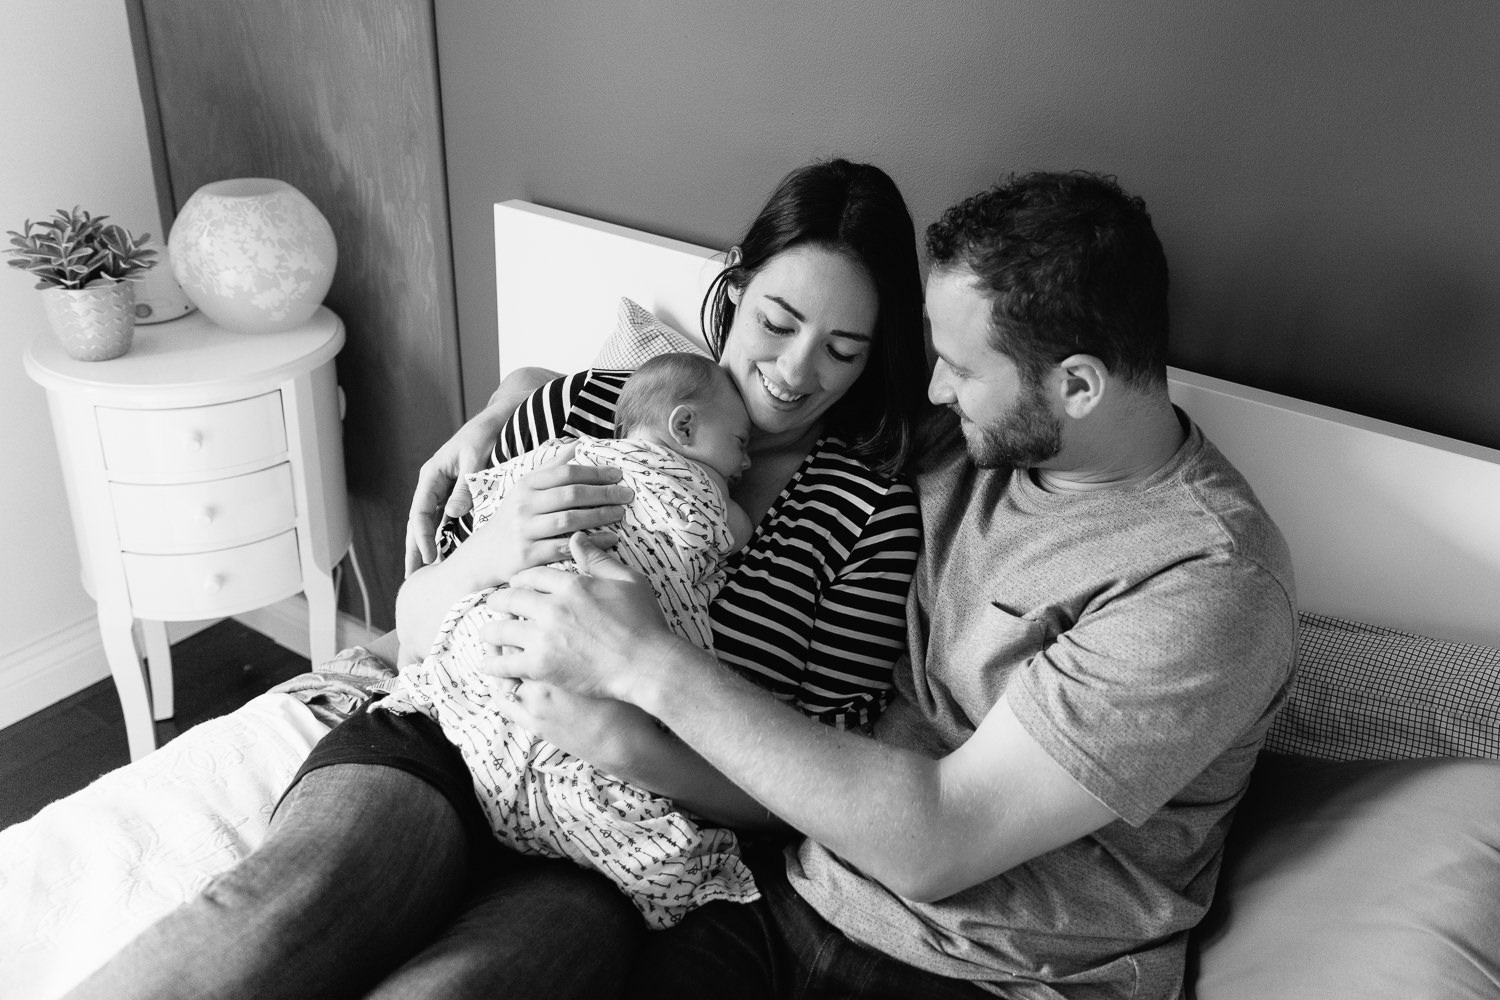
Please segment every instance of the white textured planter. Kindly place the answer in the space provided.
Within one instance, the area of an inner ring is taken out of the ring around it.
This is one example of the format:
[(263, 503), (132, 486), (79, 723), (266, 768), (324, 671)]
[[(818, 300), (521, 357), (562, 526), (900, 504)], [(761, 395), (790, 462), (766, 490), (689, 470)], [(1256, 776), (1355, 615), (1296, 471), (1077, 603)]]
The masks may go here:
[(134, 285), (129, 281), (100, 281), (82, 289), (47, 288), (41, 292), (46, 313), (53, 330), (69, 357), (82, 361), (101, 361), (113, 359), (127, 353), (132, 343), (135, 323), (134, 308), (135, 302)]
[(338, 258), (332, 227), (312, 202), (292, 185), (275, 179), (245, 178), (213, 182), (197, 190), (186, 202), (169, 232), (168, 247), (173, 275), (191, 301), (216, 323), (232, 330), (250, 333), (278, 332), (303, 324), (323, 301), (332, 281)]

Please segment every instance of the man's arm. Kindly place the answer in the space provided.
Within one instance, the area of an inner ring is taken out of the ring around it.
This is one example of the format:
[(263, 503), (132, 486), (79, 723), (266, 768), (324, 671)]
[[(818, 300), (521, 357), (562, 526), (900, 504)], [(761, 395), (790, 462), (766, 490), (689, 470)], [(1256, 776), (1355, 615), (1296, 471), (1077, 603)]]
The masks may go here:
[[(676, 806), (717, 824), (741, 830), (785, 830), (789, 828), (747, 793), (705, 762), (703, 758), (638, 708), (615, 700), (585, 697), (533, 680), (516, 688), (505, 712), (515, 723), (610, 774), (672, 800)], [(508, 655), (501, 655), (490, 661), (495, 671), (508, 669)]]
[(1095, 830), (1117, 818), (1046, 755), (1001, 699), (963, 748), (936, 760), (811, 721), (664, 629), (650, 592), (635, 575), (575, 538), (573, 557), (593, 575), (577, 576), (543, 568), (519, 575), (494, 607), (532, 620), (495, 622), (486, 628), (485, 640), (522, 649), (504, 659), (507, 674), (546, 680), (585, 694), (619, 698), (655, 715), (701, 756), (782, 819), (902, 896), (919, 901), (940, 899)]
[(710, 762), (781, 818), (905, 898), (921, 901), (941, 899), (1097, 829), (1116, 818), (1045, 753), (1001, 699), (962, 748), (936, 761), (853, 733), (837, 731), (810, 721), (682, 642), (638, 658), (646, 666), (629, 690), (631, 701), (658, 718)]

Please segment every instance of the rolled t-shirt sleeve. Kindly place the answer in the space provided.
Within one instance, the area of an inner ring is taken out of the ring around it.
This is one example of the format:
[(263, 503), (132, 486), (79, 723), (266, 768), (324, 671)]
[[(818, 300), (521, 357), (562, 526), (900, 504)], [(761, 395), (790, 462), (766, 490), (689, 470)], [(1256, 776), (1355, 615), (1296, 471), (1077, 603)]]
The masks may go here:
[(1089, 792), (1133, 827), (1145, 822), (1233, 743), (1259, 738), (1279, 701), (1294, 659), (1295, 630), (1290, 597), (1272, 573), (1234, 553), (1209, 553), (1170, 567), (1102, 603), (1052, 640), (1013, 676), (1005, 692), (1013, 712), (1045, 751)]

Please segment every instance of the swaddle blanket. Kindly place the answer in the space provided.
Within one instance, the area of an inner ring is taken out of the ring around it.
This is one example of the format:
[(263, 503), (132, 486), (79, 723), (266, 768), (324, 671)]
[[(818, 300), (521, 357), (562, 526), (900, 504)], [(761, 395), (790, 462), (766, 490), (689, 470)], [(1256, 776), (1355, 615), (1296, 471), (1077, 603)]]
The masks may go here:
[[(667, 800), (606, 774), (506, 719), (505, 685), (477, 668), (489, 651), (478, 633), (495, 615), (485, 603), (495, 587), (468, 595), (450, 610), (427, 657), (404, 669), (382, 710), (421, 711), (437, 721), (468, 763), (478, 798), (498, 839), (517, 851), (566, 858), (603, 872), (625, 892), (653, 929), (672, 926), (694, 907), (716, 899), (751, 901), (759, 896), (732, 831), (702, 826)], [(708, 605), (724, 581), (723, 560), (732, 548), (724, 496), (700, 466), (659, 447), (639, 441), (583, 438), (572, 461), (620, 468), (636, 496), (618, 527), (616, 557), (648, 578), (670, 628), (703, 649), (713, 649)], [(556, 439), (503, 465), (469, 476), (476, 530), (491, 518), (506, 490), (521, 476), (552, 459), (570, 440)]]

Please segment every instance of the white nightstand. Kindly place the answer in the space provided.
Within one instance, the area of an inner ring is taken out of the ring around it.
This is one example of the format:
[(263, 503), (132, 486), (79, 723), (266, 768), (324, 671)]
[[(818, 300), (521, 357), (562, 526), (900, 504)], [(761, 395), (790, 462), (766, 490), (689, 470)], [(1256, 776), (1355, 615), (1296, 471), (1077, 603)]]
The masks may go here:
[[(50, 334), (36, 338), (24, 356), (27, 373), (47, 390), (87, 592), (96, 600), (103, 644), (123, 707), (131, 758), (137, 759), (155, 747), (153, 720), (173, 715), (171, 664), (165, 622), (225, 617), (267, 605), (303, 591), (307, 598), (313, 663), (332, 657), (335, 651), (336, 597), (332, 573), (350, 547), (350, 532), (341, 435), (340, 404), (333, 359), (344, 342), (343, 323), (322, 307), (305, 325), (283, 333), (246, 335), (225, 330), (198, 313), (158, 325), (137, 326), (129, 354), (106, 362), (74, 362)], [(132, 632), (139, 618), (150, 670), (149, 692)]]

